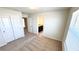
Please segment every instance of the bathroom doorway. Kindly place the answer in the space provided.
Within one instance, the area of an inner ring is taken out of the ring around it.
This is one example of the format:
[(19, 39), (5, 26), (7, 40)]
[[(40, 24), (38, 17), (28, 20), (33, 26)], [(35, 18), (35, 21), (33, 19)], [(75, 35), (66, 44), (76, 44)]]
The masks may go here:
[(37, 20), (38, 28), (38, 34), (39, 34), (43, 33), (44, 29), (44, 16), (38, 16)]

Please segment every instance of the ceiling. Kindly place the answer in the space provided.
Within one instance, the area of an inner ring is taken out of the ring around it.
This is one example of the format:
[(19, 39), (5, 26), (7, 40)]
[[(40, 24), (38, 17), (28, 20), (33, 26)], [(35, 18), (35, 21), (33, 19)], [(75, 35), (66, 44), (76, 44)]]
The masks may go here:
[(28, 7), (6, 7), (9, 9), (18, 10), (16, 11), (21, 11), (21, 12), (26, 14), (26, 13), (30, 14), (43, 12), (55, 11), (59, 11), (57, 10), (61, 11), (71, 9), (68, 7), (37, 7), (36, 9), (32, 9)]

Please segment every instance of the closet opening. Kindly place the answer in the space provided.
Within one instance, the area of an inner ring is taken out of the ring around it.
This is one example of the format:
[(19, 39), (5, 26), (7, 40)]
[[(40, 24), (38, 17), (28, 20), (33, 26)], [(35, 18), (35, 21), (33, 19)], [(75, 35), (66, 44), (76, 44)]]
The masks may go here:
[(27, 19), (27, 17), (22, 17), (23, 21), (24, 33), (26, 34), (28, 31)]

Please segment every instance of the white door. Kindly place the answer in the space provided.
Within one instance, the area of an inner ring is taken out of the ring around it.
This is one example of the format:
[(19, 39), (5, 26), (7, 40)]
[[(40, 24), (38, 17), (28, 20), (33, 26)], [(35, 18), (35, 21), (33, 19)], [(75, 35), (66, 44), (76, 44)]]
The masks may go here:
[(16, 39), (17, 39), (21, 37), (24, 37), (24, 30), (22, 22), (22, 18), (19, 16), (11, 16), (11, 20), (14, 33), (15, 40)]
[(28, 21), (28, 30), (29, 32), (33, 32), (33, 23), (32, 18), (29, 18)]
[(3, 28), (2, 29), (4, 39), (5, 37), (5, 42), (9, 42), (13, 40), (14, 40), (13, 30), (12, 27), (10, 19), (10, 17), (2, 17)]
[(2, 25), (1, 16), (0, 19), (0, 46), (4, 46), (2, 45), (6, 42), (5, 41), (2, 34)]

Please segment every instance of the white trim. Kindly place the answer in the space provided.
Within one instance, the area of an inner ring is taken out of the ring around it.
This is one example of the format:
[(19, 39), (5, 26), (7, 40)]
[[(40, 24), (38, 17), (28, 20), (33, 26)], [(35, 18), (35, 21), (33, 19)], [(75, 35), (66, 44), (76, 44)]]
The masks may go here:
[(1, 43), (0, 46), (1, 47), (5, 45), (7, 45), (7, 43)]
[(54, 37), (49, 36), (49, 35), (44, 34), (42, 35), (48, 38), (60, 41), (63, 41), (60, 39), (58, 39)]

